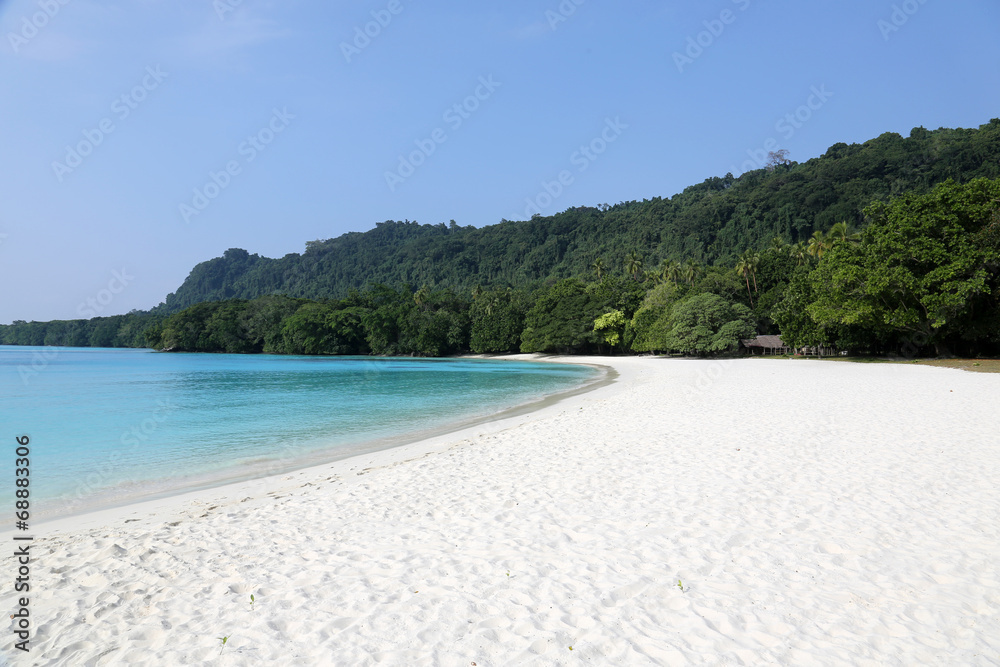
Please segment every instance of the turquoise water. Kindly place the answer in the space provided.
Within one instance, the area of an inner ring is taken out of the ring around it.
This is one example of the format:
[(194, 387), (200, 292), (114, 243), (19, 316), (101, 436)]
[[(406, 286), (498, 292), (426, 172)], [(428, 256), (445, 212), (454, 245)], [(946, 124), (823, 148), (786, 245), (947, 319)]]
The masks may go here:
[(597, 379), (598, 371), (588, 367), (528, 362), (347, 357), (298, 357), (259, 355), (158, 354), (150, 351), (79, 348), (41, 348), (0, 346), (0, 414), (6, 446), (3, 467), (13, 482), (15, 436), (30, 436), (32, 508), (43, 516), (62, 515), (101, 505), (276, 473), (381, 447), (399, 439), (507, 409)]

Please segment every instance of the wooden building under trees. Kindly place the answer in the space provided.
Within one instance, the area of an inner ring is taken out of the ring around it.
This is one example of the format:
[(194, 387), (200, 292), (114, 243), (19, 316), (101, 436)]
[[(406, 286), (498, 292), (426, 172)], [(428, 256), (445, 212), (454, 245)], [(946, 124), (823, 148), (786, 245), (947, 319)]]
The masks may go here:
[(783, 355), (792, 353), (793, 350), (784, 343), (779, 335), (760, 335), (753, 339), (745, 339), (741, 340), (741, 347), (751, 354), (758, 355)]

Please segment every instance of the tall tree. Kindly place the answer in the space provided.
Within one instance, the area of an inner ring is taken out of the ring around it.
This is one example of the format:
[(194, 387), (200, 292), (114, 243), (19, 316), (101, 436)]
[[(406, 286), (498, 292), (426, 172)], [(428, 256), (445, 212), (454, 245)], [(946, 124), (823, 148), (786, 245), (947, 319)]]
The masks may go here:
[(665, 348), (685, 353), (703, 355), (730, 351), (735, 349), (741, 339), (752, 337), (755, 332), (752, 315), (747, 307), (741, 304), (731, 304), (717, 294), (701, 293), (690, 297), (675, 305), (672, 309), (664, 342)]
[(682, 270), (681, 264), (675, 260), (665, 260), (661, 265), (661, 276), (675, 285), (681, 276)]
[(592, 268), (596, 275), (598, 280), (601, 280), (603, 276), (606, 269), (604, 261), (602, 258), (598, 257), (592, 264)]
[(626, 271), (634, 280), (638, 281), (638, 277), (641, 273), (643, 268), (643, 261), (635, 251), (631, 251), (626, 262)]
[(681, 270), (682, 275), (685, 281), (689, 284), (693, 284), (703, 273), (701, 265), (696, 260), (689, 259), (684, 264)]
[(624, 349), (626, 342), (625, 333), (629, 323), (622, 312), (619, 310), (613, 310), (602, 315), (594, 321), (594, 331), (602, 336), (605, 343), (611, 346), (612, 349)]
[(502, 353), (518, 351), (524, 326), (527, 303), (527, 299), (522, 293), (508, 288), (486, 291), (474, 300), (470, 308), (471, 328), (471, 349), (477, 353)]
[(828, 239), (833, 243), (840, 243), (852, 240), (856, 240), (857, 236), (851, 234), (847, 221), (842, 221), (835, 224), (830, 230), (828, 234)]
[(753, 299), (750, 287), (749, 275), (751, 271), (749, 261), (745, 252), (737, 261), (735, 268), (735, 272), (745, 280), (746, 284), (747, 292), (751, 308), (753, 307)]
[(821, 259), (825, 253), (832, 245), (830, 236), (818, 230), (813, 233), (808, 242), (808, 253), (817, 259)]
[(567, 353), (578, 352), (600, 343), (600, 336), (593, 331), (593, 321), (602, 314), (603, 302), (588, 291), (585, 284), (575, 279), (567, 279), (557, 283), (541, 293), (531, 310), (527, 312), (521, 347), (521, 352), (552, 352)]
[(808, 246), (806, 242), (801, 241), (791, 246), (789, 250), (790, 255), (795, 261), (797, 266), (801, 266), (807, 263), (810, 255), (808, 251)]
[(753, 278), (754, 288), (754, 293), (758, 293), (757, 280), (757, 270), (761, 261), (761, 254), (756, 251), (749, 251), (747, 258), (747, 262), (749, 270)]
[(876, 203), (866, 210), (872, 221), (862, 234), (859, 244), (837, 244), (815, 271), (812, 278), (816, 301), (808, 307), (811, 316), (820, 323), (860, 324), (933, 344), (939, 355), (948, 355), (952, 344), (971, 334), (995, 340), (1000, 338), (996, 295), (1000, 293), (1000, 251), (978, 242), (978, 237), (1000, 209), (1000, 180), (977, 179), (963, 186), (947, 181), (925, 195), (907, 195), (888, 204)]

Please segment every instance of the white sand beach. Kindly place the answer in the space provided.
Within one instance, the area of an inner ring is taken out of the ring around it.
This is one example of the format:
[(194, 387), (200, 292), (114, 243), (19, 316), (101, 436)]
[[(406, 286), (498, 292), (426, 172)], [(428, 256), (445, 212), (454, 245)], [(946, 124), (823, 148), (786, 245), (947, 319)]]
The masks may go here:
[[(30, 608), (33, 633), (29, 655), (13, 649), (13, 631), (4, 635), (0, 653), (14, 665), (477, 665), (998, 665), (1000, 657), (1000, 376), (906, 365), (779, 360), (693, 361), (646, 358), (568, 358), (616, 368), (617, 382), (531, 412), (406, 446), (297, 472), (37, 526), (32, 550)], [(4, 534), (3, 578), (16, 571), (10, 532)], [(2, 606), (14, 610), (16, 595), (5, 585)]]

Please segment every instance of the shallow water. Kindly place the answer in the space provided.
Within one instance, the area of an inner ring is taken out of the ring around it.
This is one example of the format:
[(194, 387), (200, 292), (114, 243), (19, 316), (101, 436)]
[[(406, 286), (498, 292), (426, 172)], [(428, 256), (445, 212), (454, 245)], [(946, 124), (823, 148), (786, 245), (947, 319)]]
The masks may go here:
[(597, 379), (598, 371), (588, 367), (546, 363), (461, 359), (406, 359), (358, 357), (299, 357), (262, 355), (160, 354), (145, 350), (0, 346), (0, 415), (10, 447), (2, 466), (13, 472), (15, 436), (30, 436), (32, 514), (46, 516), (66, 514), (98, 504), (110, 504), (292, 469), (310, 463), (343, 458), (378, 443), (491, 414)]

